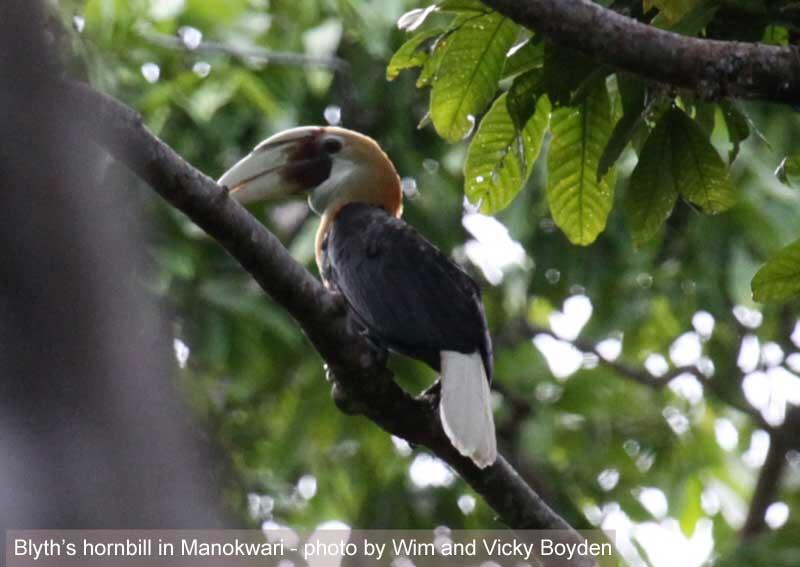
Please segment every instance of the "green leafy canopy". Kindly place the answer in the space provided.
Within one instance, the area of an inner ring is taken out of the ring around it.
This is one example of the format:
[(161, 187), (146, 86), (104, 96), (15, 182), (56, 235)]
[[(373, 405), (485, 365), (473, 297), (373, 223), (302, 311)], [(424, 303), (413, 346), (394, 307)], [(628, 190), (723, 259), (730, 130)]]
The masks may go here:
[[(598, 66), (581, 54), (523, 33), (517, 25), (475, 0), (449, 0), (410, 12), (402, 18), (400, 27), (414, 32), (389, 61), (387, 77), (392, 80), (404, 69), (422, 67), (417, 86), (432, 88), (428, 118), (441, 138), (454, 144), (472, 135), (464, 164), (464, 194), (471, 202), (480, 203), (482, 212), (493, 215), (507, 208), (525, 185), (543, 148), (547, 147), (546, 199), (550, 215), (571, 243), (584, 246), (593, 243), (606, 228), (613, 206), (618, 163), (630, 147), (638, 156), (621, 203), (634, 244), (643, 246), (660, 232), (680, 197), (707, 215), (723, 214), (737, 203), (737, 194), (729, 169), (754, 128), (752, 119), (732, 99), (709, 103), (674, 94), (671, 109), (662, 111), (669, 98), (663, 91), (651, 92), (641, 79)], [(648, 23), (688, 35), (700, 35), (717, 20), (717, 3), (695, 0), (649, 0), (643, 5)], [(800, 279), (792, 270), (794, 244), (777, 254), (751, 282), (756, 299), (784, 299), (800, 292)], [(800, 187), (800, 158), (790, 154), (776, 171), (780, 180), (789, 186)], [(712, 135), (718, 130), (728, 139), (727, 161), (722, 159)], [(772, 37), (783, 28), (772, 24), (761, 35)], [(453, 18), (446, 27), (440, 22), (447, 17)]]

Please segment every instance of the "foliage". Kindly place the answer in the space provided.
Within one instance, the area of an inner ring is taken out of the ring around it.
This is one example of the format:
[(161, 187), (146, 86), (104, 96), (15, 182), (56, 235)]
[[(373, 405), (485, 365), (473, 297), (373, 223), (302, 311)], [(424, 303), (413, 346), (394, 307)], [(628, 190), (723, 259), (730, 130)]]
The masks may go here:
[[(729, 170), (738, 154), (740, 144), (751, 135), (751, 119), (728, 99), (709, 105), (688, 92), (659, 103), (674, 105), (662, 120), (648, 120), (654, 112), (653, 101), (665, 98), (660, 90), (636, 78), (598, 67), (577, 53), (554, 46), (536, 37), (526, 38), (527, 33), (475, 2), (444, 2), (417, 12), (425, 17), (414, 19), (415, 35), (398, 51), (390, 67), (389, 79), (394, 79), (401, 68), (424, 67), (418, 87), (432, 87), (430, 109), (436, 131), (446, 140), (454, 142), (471, 133), (478, 115), (498, 88), (504, 90), (503, 80), (521, 73), (508, 89), (508, 106), (521, 133), (536, 100), (545, 94), (555, 106), (564, 106), (574, 111), (557, 110), (550, 127), (555, 137), (546, 157), (551, 170), (547, 186), (551, 218), (573, 244), (590, 245), (604, 229), (612, 206), (617, 162), (628, 144), (649, 147), (650, 159), (635, 169), (630, 181), (630, 194), (624, 198), (631, 234), (640, 246), (659, 235), (679, 196), (709, 214), (721, 213), (736, 203), (736, 192), (729, 180)], [(644, 2), (640, 20), (692, 35), (712, 35), (722, 17), (715, 2), (689, 0)], [(465, 195), (487, 213), (494, 213), (509, 205), (528, 180), (528, 175), (503, 177), (477, 190), (472, 175), (466, 175)], [(787, 29), (776, 24), (764, 7), (749, 4), (738, 8), (760, 15), (739, 39), (748, 40), (755, 30), (776, 38)], [(647, 199), (641, 183), (654, 179), (659, 160), (654, 157), (666, 143), (671, 148), (673, 177), (658, 179), (656, 199)], [(607, 88), (615, 107), (623, 112), (612, 115), (608, 126), (604, 108), (587, 109), (586, 96), (596, 88)], [(729, 164), (724, 163), (710, 140), (717, 127), (731, 147)], [(578, 134), (570, 144), (559, 143), (560, 118), (570, 116), (572, 125), (566, 132)], [(795, 158), (789, 157), (780, 171), (782, 181), (790, 178)], [(501, 170), (506, 153), (496, 155), (494, 167), (484, 164), (484, 169)], [(437, 11), (452, 16), (449, 25), (442, 26), (434, 15)], [(515, 36), (523, 38), (513, 50), (506, 50)], [(482, 147), (482, 137), (474, 136), (471, 143)], [(440, 27), (431, 29), (423, 26), (426, 19)], [(518, 84), (526, 83), (523, 96), (518, 96)], [(523, 99), (523, 109), (518, 117), (519, 100)], [(716, 115), (721, 115), (722, 128), (718, 128)], [(506, 72), (500, 70), (504, 52)], [(485, 118), (495, 121), (495, 115), (489, 112)], [(589, 146), (589, 133), (595, 136)], [(778, 296), (759, 295), (765, 299)]]
[[(800, 215), (797, 115), (787, 108), (722, 100), (710, 102), (683, 90), (672, 91), (606, 68), (552, 44), (470, 0), (446, 0), (430, 11), (412, 0), (303, 2), (244, 0), (86, 0), (58, 4), (66, 24), (81, 16), (83, 32), (71, 34), (72, 69), (140, 111), (149, 127), (197, 167), (216, 177), (267, 135), (289, 126), (322, 122), (340, 108), (343, 125), (376, 137), (403, 175), (415, 178), (422, 192), (405, 206), (405, 218), (464, 266), (481, 285), (496, 352), (497, 421), (503, 449), (569, 521), (583, 528), (623, 516), (634, 526), (677, 523), (682, 539), (713, 525), (714, 555), (766, 565), (776, 553), (794, 553), (781, 529), (763, 545), (740, 549), (737, 533), (759, 469), (749, 455), (763, 425), (743, 389), (743, 381), (799, 368), (759, 353), (752, 368), (739, 361), (743, 335), (797, 357), (790, 334), (796, 319), (796, 303), (756, 305), (751, 297), (750, 280), (767, 257), (775, 256), (752, 282), (757, 300), (787, 298), (798, 290), (796, 245)], [(146, 269), (136, 276), (173, 314), (174, 336), (190, 349), (179, 378), (199, 417), (223, 446), (230, 465), (227, 502), (254, 523), (266, 520), (310, 527), (334, 519), (365, 527), (499, 527), (483, 501), (472, 510), (467, 485), (446, 472), (437, 476), (418, 459), (421, 452), (334, 408), (319, 362), (295, 327), (207, 237), (112, 166), (107, 179), (153, 222)], [(641, 20), (684, 33), (722, 39), (786, 41), (796, 26), (758, 2), (631, 2), (612, 3)], [(202, 32), (203, 39), (238, 48), (338, 57), (349, 63), (348, 73), (317, 66), (271, 64), (250, 56), (164, 44), (190, 27)], [(304, 206), (296, 203), (255, 211), (295, 254), (313, 270), (313, 231)], [(517, 331), (520, 323), (538, 325), (568, 348), (579, 333), (577, 366), (564, 375), (531, 344), (532, 333)], [(692, 375), (658, 388), (629, 379), (630, 368), (652, 382), (660, 355), (670, 373), (682, 366), (675, 345), (687, 333), (701, 351), (688, 365)], [(390, 361), (404, 388), (424, 389), (435, 376), (426, 367), (398, 356)], [(797, 518), (799, 467), (787, 464), (786, 481), (774, 493)], [(574, 316), (568, 301), (578, 295), (591, 299), (591, 317), (558, 336), (558, 322)], [(648, 487), (662, 491), (668, 504), (664, 516), (643, 506), (641, 495)], [(589, 348), (608, 342), (621, 346), (620, 354), (607, 360)], [(499, 221), (462, 213), (463, 196)], [(718, 442), (719, 424), (731, 424), (738, 436), (731, 445)], [(697, 313), (713, 317), (712, 333), (698, 331)], [(142, 74), (146, 64), (158, 65), (158, 79)], [(473, 232), (476, 219), (492, 230)]]
[(634, 239), (640, 242), (647, 240), (671, 214), (678, 195), (701, 208), (705, 213), (714, 214), (724, 211), (734, 204), (734, 196), (725, 165), (698, 125), (679, 109), (671, 109), (662, 116), (642, 149), (640, 158), (631, 176), (631, 182), (628, 192), (628, 205)]

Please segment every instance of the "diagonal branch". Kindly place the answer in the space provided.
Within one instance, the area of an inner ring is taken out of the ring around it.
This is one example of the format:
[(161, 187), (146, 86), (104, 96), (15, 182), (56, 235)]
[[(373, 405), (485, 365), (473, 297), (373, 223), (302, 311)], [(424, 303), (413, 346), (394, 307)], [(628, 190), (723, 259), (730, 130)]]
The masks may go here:
[(255, 46), (240, 46), (205, 40), (190, 49), (179, 37), (156, 33), (145, 33), (144, 37), (155, 44), (165, 48), (191, 51), (201, 53), (220, 53), (243, 60), (269, 65), (312, 67), (319, 67), (341, 72), (348, 72), (350, 67), (347, 61), (335, 56), (316, 56), (303, 53), (271, 50)]
[[(583, 353), (592, 353), (597, 357), (598, 363), (611, 369), (628, 380), (659, 390), (668, 385), (670, 381), (682, 374), (688, 372), (698, 376), (697, 370), (693, 367), (679, 367), (660, 377), (653, 376), (643, 368), (634, 367), (616, 360), (609, 360), (603, 357), (595, 344), (585, 339), (577, 338), (568, 342)], [(524, 322), (524, 327), (528, 336), (533, 336), (539, 334), (544, 334), (560, 341), (564, 340), (548, 328)]]
[[(767, 526), (765, 519), (766, 510), (775, 500), (780, 488), (780, 481), (787, 463), (786, 458), (787, 451), (798, 446), (800, 427), (800, 407), (792, 406), (788, 409), (784, 423), (776, 428), (765, 420), (760, 411), (745, 402), (741, 403), (719, 389), (718, 382), (707, 378), (694, 367), (678, 367), (663, 376), (656, 378), (652, 376), (644, 369), (627, 365), (621, 362), (604, 359), (594, 343), (590, 341), (578, 338), (569, 342), (582, 352), (590, 352), (596, 355), (600, 363), (628, 380), (659, 390), (683, 373), (691, 373), (707, 387), (715, 391), (720, 400), (750, 416), (754, 422), (769, 433), (770, 444), (765, 461), (760, 470), (750, 503), (746, 520), (740, 532), (740, 537), (745, 540), (758, 536), (766, 530)], [(511, 325), (505, 336), (501, 337), (507, 340), (511, 334), (515, 340), (520, 336), (531, 337), (537, 334), (546, 334), (558, 340), (564, 340), (548, 328), (532, 324), (523, 320)], [(513, 412), (525, 415), (530, 412), (530, 407), (522, 401), (514, 398), (510, 393), (504, 393), (504, 397), (511, 403)]]
[[(673, 368), (662, 376), (656, 377), (650, 374), (646, 369), (632, 366), (617, 360), (608, 360), (604, 358), (594, 343), (585, 339), (578, 338), (567, 342), (583, 353), (591, 353), (598, 357), (598, 363), (612, 370), (621, 377), (628, 380), (648, 387), (658, 391), (683, 374), (691, 374), (701, 382), (705, 388), (714, 393), (719, 400), (731, 407), (751, 417), (757, 425), (771, 433), (775, 428), (769, 424), (758, 409), (752, 406), (745, 400), (731, 395), (718, 380), (711, 379), (702, 374), (695, 366), (680, 366)], [(512, 337), (515, 341), (520, 335), (529, 338), (539, 334), (546, 334), (560, 341), (564, 340), (547, 327), (532, 324), (525, 320), (520, 320), (509, 325), (507, 331), (499, 338), (507, 340)], [(800, 431), (800, 420), (796, 427), (795, 431)]]
[[(272, 299), (291, 314), (327, 364), (335, 402), (344, 412), (364, 415), (386, 431), (427, 448), (455, 469), (486, 501), (510, 527), (517, 529), (572, 529), (521, 478), (505, 459), (500, 456), (493, 466), (482, 470), (456, 452), (443, 432), (433, 400), (426, 397), (414, 398), (400, 388), (384, 365), (386, 355), (375, 351), (348, 321), (347, 313), (314, 277), (291, 257), (279, 240), (207, 176), (194, 168), (144, 127), (138, 114), (117, 101), (84, 85), (65, 84), (64, 94), (72, 113), (91, 137), (215, 239), (249, 272)], [(580, 560), (575, 565), (593, 564)], [(575, 532), (576, 541), (584, 540)]]
[(656, 28), (617, 13), (589, 0), (482, 0), (489, 6), (513, 20), (546, 36), (557, 44), (580, 51), (599, 63), (610, 65), (658, 82), (695, 91), (702, 97), (711, 99), (728, 96), (800, 105), (800, 56), (795, 46), (780, 47), (761, 44), (703, 39), (684, 36)]

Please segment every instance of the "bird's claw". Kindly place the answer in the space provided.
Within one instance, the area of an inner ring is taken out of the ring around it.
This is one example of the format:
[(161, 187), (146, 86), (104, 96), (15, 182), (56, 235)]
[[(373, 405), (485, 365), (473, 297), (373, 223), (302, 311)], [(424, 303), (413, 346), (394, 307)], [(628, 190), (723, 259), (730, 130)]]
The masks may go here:
[(227, 200), (230, 196), (230, 188), (226, 185), (221, 185), (221, 190), (215, 196), (215, 200), (219, 202), (223, 202)]
[(330, 306), (331, 314), (341, 315), (346, 312), (347, 303), (343, 295), (340, 291), (336, 290), (332, 290), (329, 292), (330, 300)]

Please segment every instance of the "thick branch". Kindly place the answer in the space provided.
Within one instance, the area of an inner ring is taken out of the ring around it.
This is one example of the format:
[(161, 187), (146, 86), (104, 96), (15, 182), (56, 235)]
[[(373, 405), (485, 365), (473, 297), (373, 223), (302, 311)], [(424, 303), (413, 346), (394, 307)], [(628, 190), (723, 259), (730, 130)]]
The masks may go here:
[(568, 524), (547, 506), (501, 456), (492, 467), (482, 470), (454, 450), (443, 431), (431, 399), (412, 397), (399, 387), (385, 368), (383, 353), (375, 352), (366, 340), (355, 331), (343, 309), (316, 279), (290, 256), (277, 238), (209, 178), (191, 166), (170, 148), (147, 131), (136, 113), (120, 103), (85, 86), (71, 84), (64, 87), (72, 107), (71, 111), (101, 145), (219, 242), (256, 280), (267, 293), (293, 316), (328, 365), (335, 401), (343, 411), (364, 415), (388, 432), (428, 448), (450, 465), (475, 489), (510, 527), (518, 529), (571, 529)]
[(497, 10), (511, 19), (544, 35), (560, 45), (580, 51), (599, 63), (607, 64), (658, 82), (695, 91), (706, 99), (727, 96), (787, 103), (795, 105), (800, 104), (800, 57), (796, 48), (694, 38), (658, 29), (612, 11), (588, 0), (483, 0), (485, 4)]

